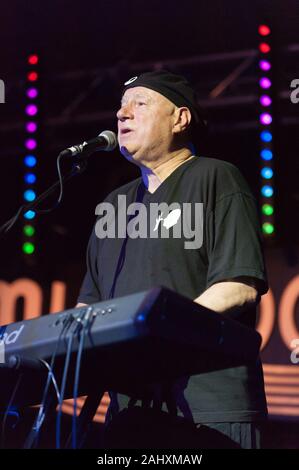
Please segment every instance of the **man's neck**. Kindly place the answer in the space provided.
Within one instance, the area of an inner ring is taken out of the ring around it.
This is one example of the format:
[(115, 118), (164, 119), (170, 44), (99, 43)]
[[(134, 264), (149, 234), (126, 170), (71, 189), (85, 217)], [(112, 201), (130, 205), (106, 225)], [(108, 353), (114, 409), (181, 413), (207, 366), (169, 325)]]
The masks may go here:
[(169, 158), (165, 159), (161, 162), (158, 162), (153, 168), (149, 168), (142, 165), (141, 169), (143, 182), (150, 193), (154, 193), (163, 181), (177, 168), (182, 164), (193, 157), (192, 152), (188, 149), (184, 149), (170, 155)]

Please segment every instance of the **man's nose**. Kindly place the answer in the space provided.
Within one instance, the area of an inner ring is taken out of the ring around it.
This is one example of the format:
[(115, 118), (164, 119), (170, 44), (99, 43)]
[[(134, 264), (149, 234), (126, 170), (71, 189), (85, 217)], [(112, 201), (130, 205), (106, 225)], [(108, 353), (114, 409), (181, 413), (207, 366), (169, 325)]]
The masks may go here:
[(128, 105), (130, 104), (125, 104), (127, 105), (122, 105), (120, 109), (118, 110), (117, 115), (117, 119), (121, 120), (122, 121), (126, 119), (129, 119), (133, 117), (132, 111), (130, 106)]

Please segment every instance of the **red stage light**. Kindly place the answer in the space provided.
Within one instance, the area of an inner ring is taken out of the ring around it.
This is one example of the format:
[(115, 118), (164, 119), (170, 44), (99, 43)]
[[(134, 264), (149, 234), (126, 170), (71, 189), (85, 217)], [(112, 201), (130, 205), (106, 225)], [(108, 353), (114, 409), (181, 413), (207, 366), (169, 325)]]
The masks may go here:
[(37, 72), (32, 72), (28, 73), (27, 77), (29, 81), (36, 81), (38, 79), (38, 75)]
[(258, 31), (261, 36), (265, 36), (269, 35), (271, 31), (269, 27), (266, 25), (260, 25), (258, 29)]
[(38, 56), (36, 55), (30, 55), (28, 59), (28, 63), (31, 65), (36, 65), (38, 62)]
[(270, 51), (271, 49), (269, 44), (265, 43), (260, 43), (259, 48), (260, 52), (265, 53), (271, 52)]

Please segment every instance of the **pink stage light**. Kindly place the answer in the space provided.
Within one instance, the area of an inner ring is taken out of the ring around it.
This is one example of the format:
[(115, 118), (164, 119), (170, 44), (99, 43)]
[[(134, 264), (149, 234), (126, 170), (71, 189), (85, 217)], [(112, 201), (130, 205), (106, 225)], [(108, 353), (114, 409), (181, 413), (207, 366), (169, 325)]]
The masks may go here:
[(268, 125), (272, 123), (272, 116), (268, 113), (262, 113), (260, 116), (260, 120), (261, 124), (266, 125)]
[(261, 87), (265, 89), (266, 89), (270, 88), (272, 84), (270, 80), (266, 77), (262, 77), (259, 82), (260, 86)]
[(38, 110), (37, 106), (33, 104), (31, 104), (26, 106), (26, 114), (30, 116), (33, 116), (37, 114)]
[(261, 60), (259, 63), (259, 67), (264, 71), (269, 71), (271, 69), (271, 65), (269, 61), (265, 60)]
[(26, 128), (27, 132), (32, 133), (36, 132), (37, 128), (37, 124), (34, 122), (29, 122), (26, 124)]
[(260, 98), (260, 102), (262, 106), (266, 107), (271, 105), (272, 101), (272, 99), (267, 95), (262, 95)]
[(30, 138), (25, 141), (25, 145), (27, 149), (32, 150), (36, 148), (37, 144), (36, 140)]
[(38, 90), (35, 88), (29, 88), (27, 91), (27, 96), (32, 99), (36, 98), (38, 95)]

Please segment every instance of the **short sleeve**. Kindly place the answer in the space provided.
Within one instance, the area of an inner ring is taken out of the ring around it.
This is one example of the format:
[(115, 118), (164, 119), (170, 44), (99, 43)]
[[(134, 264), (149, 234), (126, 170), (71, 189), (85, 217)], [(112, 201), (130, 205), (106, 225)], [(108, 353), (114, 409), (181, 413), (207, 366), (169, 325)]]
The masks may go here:
[(97, 266), (98, 248), (98, 241), (96, 237), (95, 230), (93, 229), (87, 248), (86, 257), (87, 270), (83, 281), (77, 301), (79, 303), (83, 303), (90, 304), (98, 302), (102, 300), (100, 290), (98, 286), (98, 270)]
[(263, 253), (260, 227), (257, 212), (255, 199), (250, 194), (239, 192), (224, 197), (215, 205), (215, 209), (207, 215), (206, 226), (207, 247), (209, 264), (207, 278), (207, 287), (222, 280), (235, 278), (241, 276), (247, 276), (256, 279), (259, 293), (261, 295), (265, 294), (268, 290), (268, 286)]

